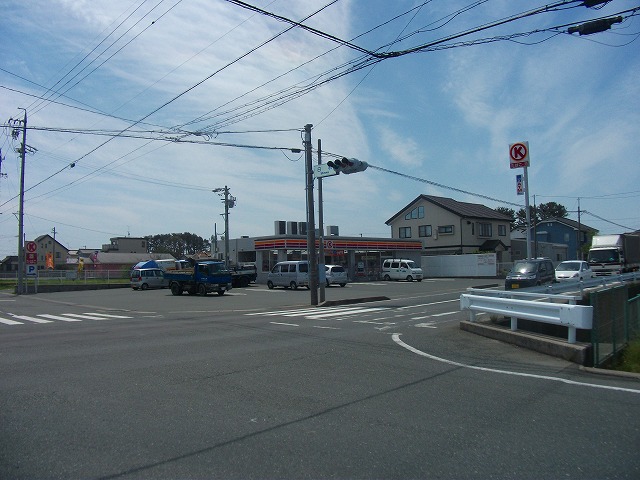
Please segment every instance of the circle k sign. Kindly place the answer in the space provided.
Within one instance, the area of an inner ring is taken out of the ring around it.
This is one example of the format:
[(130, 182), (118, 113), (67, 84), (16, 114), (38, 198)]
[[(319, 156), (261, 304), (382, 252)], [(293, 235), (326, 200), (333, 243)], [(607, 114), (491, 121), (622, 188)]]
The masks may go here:
[(529, 167), (529, 149), (528, 142), (524, 141), (525, 142), (519, 142), (509, 145), (510, 169), (525, 167)]

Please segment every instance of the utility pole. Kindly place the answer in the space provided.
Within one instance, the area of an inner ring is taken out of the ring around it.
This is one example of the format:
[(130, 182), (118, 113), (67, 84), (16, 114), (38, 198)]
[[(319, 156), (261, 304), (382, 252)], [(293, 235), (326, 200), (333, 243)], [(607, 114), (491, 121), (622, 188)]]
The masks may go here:
[(307, 254), (309, 273), (310, 302), (313, 307), (318, 305), (318, 270), (316, 252), (315, 222), (314, 205), (313, 179), (311, 132), (312, 124), (308, 124), (304, 126), (305, 132), (304, 146), (305, 150), (305, 169), (307, 208)]
[[(24, 187), (25, 165), (26, 153), (27, 147), (26, 142), (27, 120), (27, 113), (26, 109), (19, 108), (24, 111), (24, 118), (22, 121), (22, 141), (20, 149), (21, 157), (20, 191), (19, 204), (19, 220), (18, 243), (18, 276), (17, 295), (21, 295), (24, 291), (25, 263), (24, 242), (24, 229), (23, 225), (24, 217)], [(13, 137), (17, 136), (16, 130), (14, 130)], [(15, 120), (14, 123), (19, 124), (20, 120)]]
[(54, 226), (52, 230), (53, 235), (53, 239), (52, 256), (52, 269), (56, 270), (55, 269), (55, 256), (56, 236), (56, 229)]
[[(322, 273), (325, 269), (324, 239), (323, 210), (322, 177), (318, 177), (318, 217), (319, 215), (318, 223), (320, 236), (319, 237), (319, 273)], [(320, 303), (325, 302), (325, 288), (326, 282), (319, 282), (319, 299)], [(318, 139), (318, 165), (322, 165), (322, 160), (321, 139)]]
[(226, 184), (224, 188), (217, 188), (212, 191), (215, 192), (224, 197), (223, 201), (225, 206), (224, 221), (225, 219), (225, 243), (225, 267), (229, 270), (229, 208), (233, 208), (235, 206), (236, 198), (230, 195), (229, 188)]

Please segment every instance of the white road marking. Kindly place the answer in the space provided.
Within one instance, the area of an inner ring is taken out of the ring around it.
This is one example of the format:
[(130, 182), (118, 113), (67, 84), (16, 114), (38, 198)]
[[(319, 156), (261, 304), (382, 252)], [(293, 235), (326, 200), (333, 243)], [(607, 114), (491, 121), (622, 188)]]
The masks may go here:
[(270, 322), (271, 324), (278, 325), (290, 326), (299, 327), (299, 325), (297, 324), (288, 323), (276, 322)]
[(46, 318), (48, 318), (54, 320), (59, 320), (69, 322), (76, 322), (83, 321), (80, 319), (67, 317), (65, 316), (54, 315), (48, 314), (40, 314), (39, 316)]
[(8, 319), (0, 318), (0, 323), (2, 323), (8, 325), (20, 325), (24, 323)]
[(428, 306), (443, 304), (457, 302), (461, 301), (458, 299), (452, 299), (454, 300), (440, 301), (423, 304), (413, 305), (403, 307), (399, 307), (398, 310), (402, 310), (406, 309), (423, 307)]
[(99, 316), (96, 316), (92, 314), (82, 314), (64, 313), (66, 314), (62, 314), (66, 317), (72, 317), (81, 319), (96, 320), (104, 320), (104, 318)]
[(24, 315), (22, 315), (8, 314), (15, 318), (20, 320), (24, 320), (36, 323), (51, 323), (51, 321)]
[(455, 311), (451, 312), (446, 312), (437, 314), (433, 314), (432, 317), (439, 317), (446, 316), (454, 314), (461, 313), (458, 311)]
[(120, 315), (108, 314), (100, 313), (86, 312), (85, 315), (89, 315), (101, 317), (111, 318), (126, 319), (130, 319), (134, 317), (129, 316)]
[(501, 370), (490, 368), (474, 366), (461, 363), (434, 356), (410, 346), (401, 340), (399, 333), (395, 333), (391, 336), (397, 344), (415, 354), (443, 363), (458, 367), (487, 372), (538, 379), (543, 380), (554, 381), (570, 385), (594, 388), (640, 394), (640, 389), (634, 389), (601, 385), (574, 381), (558, 377), (530, 374), (505, 370)]

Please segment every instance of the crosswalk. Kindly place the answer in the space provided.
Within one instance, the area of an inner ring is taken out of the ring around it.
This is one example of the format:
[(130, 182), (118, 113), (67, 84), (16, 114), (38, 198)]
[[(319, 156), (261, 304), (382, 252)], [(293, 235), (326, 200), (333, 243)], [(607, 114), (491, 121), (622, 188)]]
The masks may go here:
[(0, 318), (0, 325), (5, 325), (12, 326), (33, 323), (43, 324), (44, 323), (53, 323), (57, 321), (66, 322), (80, 322), (86, 320), (90, 320), (94, 321), (98, 320), (121, 319), (129, 319), (134, 317), (123, 315), (108, 314), (92, 312), (77, 314), (73, 313), (53, 314), (38, 314), (33, 316), (27, 315), (21, 315), (9, 313), (4, 313)]
[(263, 312), (254, 312), (245, 314), (248, 316), (268, 316), (291, 317), (303, 317), (311, 320), (335, 318), (366, 314), (377, 312), (390, 310), (389, 307), (368, 307), (354, 306), (350, 307), (344, 306), (336, 307), (323, 307), (322, 309), (312, 308)]
[(308, 325), (314, 328), (331, 329), (340, 329), (340, 322), (345, 321), (355, 324), (369, 325), (380, 331), (385, 331), (401, 325), (412, 325), (416, 327), (433, 329), (438, 328), (438, 324), (455, 316), (460, 311), (456, 310), (441, 313), (425, 314), (411, 313), (404, 307), (399, 308), (384, 306), (343, 305), (339, 306), (319, 308), (315, 307), (246, 313), (245, 316), (262, 317), (279, 317), (268, 323), (277, 326), (300, 327), (303, 320)]

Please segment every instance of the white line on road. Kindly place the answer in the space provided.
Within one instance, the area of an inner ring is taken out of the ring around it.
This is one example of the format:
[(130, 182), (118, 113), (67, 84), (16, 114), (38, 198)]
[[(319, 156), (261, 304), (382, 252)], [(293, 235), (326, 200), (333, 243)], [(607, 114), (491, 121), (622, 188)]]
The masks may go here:
[(299, 327), (299, 325), (297, 324), (288, 323), (276, 322), (270, 322), (271, 324), (278, 325), (290, 326)]
[(22, 324), (24, 323), (8, 319), (0, 318), (0, 323), (2, 323), (8, 325), (15, 325)]
[(51, 323), (51, 321), (49, 320), (45, 320), (38, 318), (22, 315), (8, 314), (11, 315), (13, 319), (14, 318), (21, 320), (24, 320), (36, 323)]
[(609, 390), (640, 394), (640, 390), (587, 383), (570, 380), (563, 378), (517, 372), (469, 365), (457, 362), (434, 356), (410, 346), (402, 341), (398, 332), (392, 335), (393, 340), (400, 346), (418, 355), (440, 362), (454, 366), (481, 371), (516, 376), (560, 382), (570, 385), (581, 386)]
[(82, 321), (81, 319), (65, 317), (57, 315), (47, 314), (41, 314), (38, 316), (54, 320), (57, 320), (69, 322), (77, 322)]

